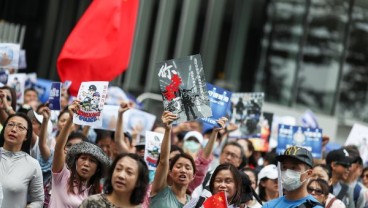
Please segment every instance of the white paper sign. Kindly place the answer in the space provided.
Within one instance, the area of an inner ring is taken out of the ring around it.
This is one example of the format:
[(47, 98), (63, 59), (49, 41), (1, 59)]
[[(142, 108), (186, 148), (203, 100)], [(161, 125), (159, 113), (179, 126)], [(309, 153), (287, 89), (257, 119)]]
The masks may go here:
[(9, 74), (8, 81), (7, 85), (10, 87), (14, 88), (16, 93), (17, 103), (22, 104), (24, 100), (23, 101), (25, 87), (25, 83), (27, 78), (27, 75), (24, 73), (19, 73), (15, 74)]
[(102, 112), (106, 97), (107, 94), (108, 82), (100, 81), (95, 81), (93, 82), (82, 82), (79, 90), (77, 98), (81, 101), (80, 104), (80, 109), (74, 114), (73, 118), (73, 122), (80, 125), (86, 125), (94, 127), (102, 127)]
[(164, 135), (160, 133), (150, 131), (146, 131), (146, 135), (145, 142), (146, 140), (145, 149), (145, 153), (144, 158), (148, 166), (149, 170), (156, 170), (158, 157), (160, 153), (162, 140)]
[(355, 123), (352, 128), (346, 141), (345, 145), (356, 145), (358, 148), (361, 156), (365, 164), (367, 164), (368, 162), (368, 127), (360, 124)]
[(14, 69), (18, 69), (19, 67), (19, 60), (20, 46), (19, 44), (9, 43), (0, 43), (0, 68), (4, 68), (9, 69), (13, 68)]

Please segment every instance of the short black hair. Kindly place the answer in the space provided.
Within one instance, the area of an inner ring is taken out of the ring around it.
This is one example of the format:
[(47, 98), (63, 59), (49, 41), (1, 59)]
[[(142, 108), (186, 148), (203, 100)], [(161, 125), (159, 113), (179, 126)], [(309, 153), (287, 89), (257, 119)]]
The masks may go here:
[(132, 191), (129, 201), (131, 204), (136, 205), (143, 203), (147, 190), (149, 183), (149, 173), (147, 165), (142, 158), (135, 154), (129, 153), (122, 153), (117, 156), (112, 164), (110, 168), (104, 184), (104, 189), (105, 193), (109, 195), (113, 192), (112, 179), (113, 174), (116, 166), (119, 160), (125, 157), (129, 157), (137, 162), (138, 168), (138, 174), (137, 181), (135, 185), (135, 187)]
[(193, 174), (197, 173), (196, 172), (196, 166), (194, 160), (192, 156), (186, 153), (181, 153), (172, 158), (171, 162), (170, 160), (169, 170), (171, 171), (173, 168), (175, 164), (180, 158), (184, 158), (190, 160), (191, 163), (193, 167)]
[(25, 94), (30, 91), (32, 91), (36, 93), (38, 97), (39, 93), (38, 92), (35, 88), (29, 87), (31, 88), (28, 88), (24, 90), (24, 94)]
[(84, 141), (87, 141), (88, 140), (86, 136), (82, 133), (79, 131), (75, 132), (71, 132), (67, 139), (67, 142), (76, 138), (80, 138)]

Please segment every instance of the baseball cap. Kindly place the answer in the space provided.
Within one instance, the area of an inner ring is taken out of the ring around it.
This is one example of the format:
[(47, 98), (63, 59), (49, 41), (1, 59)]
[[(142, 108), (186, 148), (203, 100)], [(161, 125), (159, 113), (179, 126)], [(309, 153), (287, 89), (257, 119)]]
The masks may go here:
[(326, 162), (327, 164), (331, 164), (333, 162), (337, 162), (348, 165), (349, 164), (351, 164), (354, 160), (354, 159), (345, 148), (339, 148), (341, 149), (334, 150), (329, 152), (326, 157)]
[(261, 169), (261, 170), (258, 175), (258, 182), (256, 183), (260, 184), (258, 183), (262, 180), (261, 179), (265, 178), (272, 179), (277, 179), (278, 177), (278, 173), (276, 165), (272, 164), (270, 165), (268, 165)]
[(186, 133), (184, 137), (184, 141), (192, 137), (193, 137), (198, 140), (198, 141), (202, 146), (203, 140), (203, 136), (200, 132), (194, 131), (190, 131)]
[[(28, 117), (32, 120), (32, 119), (36, 119), (36, 121), (40, 124), (42, 124), (43, 120), (43, 116), (32, 110), (29, 110), (27, 114)], [(48, 135), (51, 135), (52, 133), (53, 125), (50, 119), (48, 120), (47, 131)]]
[(312, 168), (313, 166), (313, 158), (311, 152), (306, 149), (302, 147), (294, 146), (290, 146), (292, 147), (287, 148), (282, 155), (280, 155), (276, 156), (276, 160), (280, 162), (281, 162), (285, 159), (290, 158), (295, 159), (307, 165)]

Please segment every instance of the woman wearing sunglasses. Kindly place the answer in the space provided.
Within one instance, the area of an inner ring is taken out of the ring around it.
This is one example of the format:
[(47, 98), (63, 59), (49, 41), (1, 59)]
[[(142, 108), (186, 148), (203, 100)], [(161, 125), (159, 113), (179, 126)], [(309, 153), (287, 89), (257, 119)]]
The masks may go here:
[(328, 197), (329, 193), (329, 187), (326, 181), (322, 179), (314, 179), (310, 180), (307, 186), (307, 190), (309, 194), (310, 194), (315, 198), (323, 205), (325, 206), (326, 205), (326, 201)]
[[(310, 181), (310, 183), (314, 180), (322, 180), (326, 182), (326, 183), (330, 180), (329, 175), (330, 175), (330, 171), (327, 167), (326, 165), (320, 165), (322, 164), (314, 166), (311, 178), (314, 179)], [(341, 208), (345, 208), (346, 207), (344, 203), (340, 200), (336, 198), (333, 194), (329, 193), (327, 198), (325, 201), (325, 207)], [(319, 200), (317, 197), (312, 194), (317, 200)], [(309, 187), (312, 188), (313, 187), (308, 185), (307, 188)], [(311, 188), (309, 191), (312, 192)]]

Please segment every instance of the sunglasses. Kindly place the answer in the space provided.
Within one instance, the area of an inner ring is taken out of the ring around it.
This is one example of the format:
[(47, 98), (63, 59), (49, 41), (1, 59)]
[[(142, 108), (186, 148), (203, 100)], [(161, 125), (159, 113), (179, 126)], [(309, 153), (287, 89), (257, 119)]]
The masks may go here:
[(350, 163), (336, 162), (336, 164), (344, 167), (345, 168), (350, 168), (351, 166), (351, 164)]
[(311, 187), (307, 187), (307, 191), (310, 195), (311, 194), (314, 192), (315, 195), (319, 195), (318, 196), (323, 194), (322, 190), (320, 189), (315, 189)]
[(362, 175), (362, 178), (368, 178), (368, 174), (364, 174), (366, 175)]
[(12, 100), (10, 96), (8, 94), (6, 97), (7, 101), (11, 102)]

